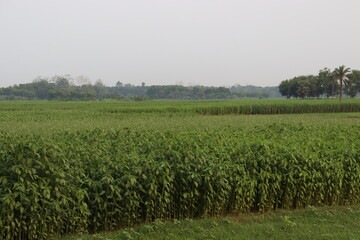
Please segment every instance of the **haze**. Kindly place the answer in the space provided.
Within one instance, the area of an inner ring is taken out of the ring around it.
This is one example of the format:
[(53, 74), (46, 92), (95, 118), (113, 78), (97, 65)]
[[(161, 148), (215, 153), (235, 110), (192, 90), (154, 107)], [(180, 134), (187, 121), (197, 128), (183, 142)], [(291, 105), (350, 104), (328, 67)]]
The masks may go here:
[(70, 74), (75, 78), (80, 75), (87, 76), (93, 83), (100, 78), (106, 86), (114, 86), (117, 81), (139, 85), (144, 82), (148, 85), (170, 84), (224, 86), (239, 85), (276, 86), (283, 80), (304, 74), (317, 74), (319, 70), (325, 67), (333, 68), (343, 65), (355, 69), (360, 69), (360, 0), (354, 0), (252, 0), (106, 0), (102, 1), (68, 0), (57, 1), (41, 0), (0, 0), (0, 87), (29, 82), (39, 76), (48, 76)]

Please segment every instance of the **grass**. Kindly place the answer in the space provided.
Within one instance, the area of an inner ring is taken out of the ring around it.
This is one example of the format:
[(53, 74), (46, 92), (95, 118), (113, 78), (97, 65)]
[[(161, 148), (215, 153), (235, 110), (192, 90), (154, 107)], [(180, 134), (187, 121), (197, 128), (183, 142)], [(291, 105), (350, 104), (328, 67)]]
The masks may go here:
[(265, 240), (274, 239), (278, 240), (285, 239), (298, 239), (296, 240), (309, 239), (313, 240), (320, 239), (337, 239), (356, 240), (360, 239), (360, 205), (355, 206), (329, 207), (308, 207), (307, 209), (288, 211), (280, 210), (264, 214), (250, 213), (234, 216), (230, 216), (219, 218), (211, 218), (195, 220), (188, 219), (182, 220), (174, 220), (165, 222), (159, 221), (121, 230), (117, 232), (105, 233), (90, 235), (65, 236), (60, 240), (103, 240), (107, 239), (122, 240), (128, 239), (139, 240), (177, 240), (190, 239), (194, 240), (201, 239), (249, 239)]

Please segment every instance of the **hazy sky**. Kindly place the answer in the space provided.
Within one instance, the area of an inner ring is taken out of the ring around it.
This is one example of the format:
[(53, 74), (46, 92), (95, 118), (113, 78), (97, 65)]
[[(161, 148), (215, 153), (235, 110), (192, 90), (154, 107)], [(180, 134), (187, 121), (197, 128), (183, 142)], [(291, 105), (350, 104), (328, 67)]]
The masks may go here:
[(100, 78), (106, 86), (114, 86), (117, 81), (139, 85), (144, 81), (147, 85), (168, 84), (227, 86), (236, 84), (266, 86), (276, 86), (283, 80), (302, 74), (317, 74), (319, 70), (325, 67), (334, 68), (344, 64), (349, 68), (360, 69), (360, 0), (155, 0), (0, 0), (0, 87), (16, 84), (30, 82), (38, 76), (46, 76), (70, 74), (74, 77), (85, 74), (93, 83)]

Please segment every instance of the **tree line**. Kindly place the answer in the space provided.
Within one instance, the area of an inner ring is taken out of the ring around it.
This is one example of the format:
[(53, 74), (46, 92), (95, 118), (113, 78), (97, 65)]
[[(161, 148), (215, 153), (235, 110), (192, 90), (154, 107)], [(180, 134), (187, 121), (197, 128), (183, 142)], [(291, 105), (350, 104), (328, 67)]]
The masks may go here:
[(100, 79), (93, 84), (85, 77), (76, 78), (77, 84), (74, 84), (74, 79), (69, 75), (62, 76), (54, 76), (50, 78), (43, 78), (39, 77), (30, 83), (21, 84), (3, 88), (0, 88), (0, 100), (28, 100), (32, 99), (45, 100), (63, 100), (67, 101), (78, 100), (101, 100), (105, 99), (122, 100), (126, 101), (129, 100), (140, 101), (150, 99), (179, 99), (183, 100), (218, 99), (255, 98), (277, 98), (281, 97), (277, 87), (258, 87), (249, 85), (245, 86), (235, 85), (231, 87), (188, 86), (174, 85), (160, 85), (148, 86), (143, 82), (138, 86), (130, 84), (125, 84), (119, 81), (113, 86), (105, 86)]
[(101, 100), (105, 99), (122, 100), (126, 101), (129, 100), (140, 101), (150, 99), (196, 100), (205, 99), (227, 99), (250, 98), (280, 98), (284, 96), (288, 98), (308, 98), (333, 97), (338, 96), (342, 98), (343, 93), (352, 98), (356, 96), (360, 91), (360, 70), (351, 70), (344, 66), (340, 66), (332, 71), (328, 68), (321, 69), (317, 75), (303, 75), (282, 81), (278, 87), (260, 87), (249, 85), (246, 86), (236, 85), (229, 87), (191, 86), (171, 85), (166, 85), (148, 86), (143, 82), (138, 86), (130, 84), (124, 84), (119, 81), (113, 86), (105, 86), (99, 78), (93, 85), (88, 78), (81, 76), (76, 79), (78, 84), (74, 84), (74, 80), (70, 75), (56, 76), (45, 78), (38, 77), (33, 82), (0, 88), (0, 100), (29, 100), (33, 99), (44, 100), (63, 100), (67, 101), (78, 100)]
[(351, 70), (344, 66), (340, 66), (332, 71), (329, 68), (325, 68), (319, 71), (318, 75), (303, 75), (295, 77), (294, 78), (282, 81), (279, 86), (279, 90), (282, 96), (286, 96), (288, 98), (319, 98), (323, 96), (327, 98), (332, 97), (339, 96), (341, 102), (343, 93), (352, 98), (354, 98), (360, 91), (360, 70)]

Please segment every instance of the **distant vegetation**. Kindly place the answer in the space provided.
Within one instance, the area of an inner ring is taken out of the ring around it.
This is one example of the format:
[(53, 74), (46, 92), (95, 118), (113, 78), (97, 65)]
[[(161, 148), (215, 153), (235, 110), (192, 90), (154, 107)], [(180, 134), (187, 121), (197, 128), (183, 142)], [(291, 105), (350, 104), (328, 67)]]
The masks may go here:
[(100, 79), (93, 84), (85, 77), (79, 77), (74, 80), (70, 75), (56, 76), (49, 78), (37, 78), (31, 83), (21, 84), (8, 87), (0, 88), (0, 100), (57, 100), (74, 101), (79, 100), (83, 101), (108, 99), (126, 101), (140, 101), (154, 99), (186, 100), (227, 99), (256, 98), (256, 99), (271, 98), (281, 98), (284, 96), (288, 98), (326, 98), (339, 96), (342, 98), (343, 92), (347, 97), (354, 98), (360, 91), (360, 71), (347, 68), (341, 66), (333, 71), (327, 68), (320, 70), (318, 75), (303, 75), (282, 81), (278, 87), (261, 87), (250, 85), (245, 86), (237, 85), (228, 87), (192, 86), (170, 85), (158, 85), (148, 86), (143, 82), (139, 85), (125, 84), (119, 81), (113, 86), (105, 86)]
[(343, 91), (348, 97), (354, 98), (360, 91), (360, 70), (352, 70), (352, 71), (344, 66), (341, 66), (333, 71), (327, 68), (320, 70), (318, 75), (304, 75), (298, 76), (288, 80), (282, 81), (279, 86), (279, 90), (282, 95), (288, 98), (318, 98), (322, 96), (326, 96), (327, 98), (336, 96), (340, 95), (341, 99)]
[(0, 100), (31, 100), (35, 99), (40, 100), (64, 100), (68, 101), (77, 100), (98, 100), (109, 99), (126, 101), (130, 100), (139, 101), (154, 99), (192, 100), (209, 99), (226, 99), (249, 98), (282, 98), (277, 87), (257, 87), (249, 85), (245, 86), (236, 85), (229, 88), (225, 87), (192, 86), (170, 85), (146, 86), (144, 82), (137, 86), (130, 84), (124, 84), (119, 81), (113, 86), (105, 86), (100, 79), (92, 85), (89, 80), (83, 77), (74, 84), (74, 79), (69, 75), (63, 76), (54, 76), (50, 78), (37, 78), (31, 83), (21, 84), (3, 88), (0, 88)]

